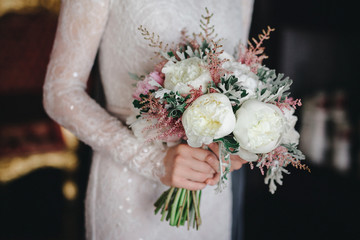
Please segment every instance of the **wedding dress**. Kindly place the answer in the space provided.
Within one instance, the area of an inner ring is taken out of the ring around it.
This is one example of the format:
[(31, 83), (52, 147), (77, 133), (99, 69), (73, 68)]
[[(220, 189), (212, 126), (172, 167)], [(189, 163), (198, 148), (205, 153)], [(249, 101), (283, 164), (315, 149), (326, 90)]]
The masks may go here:
[[(170, 227), (167, 222), (161, 222), (159, 215), (154, 215), (153, 203), (167, 187), (161, 184), (159, 177), (163, 171), (162, 161), (166, 149), (137, 140), (124, 122), (131, 111), (133, 86), (134, 82), (129, 76), (129, 72), (143, 74), (151, 70), (155, 63), (151, 60), (154, 51), (143, 38), (137, 29), (141, 24), (150, 31), (157, 33), (165, 44), (179, 41), (181, 29), (186, 28), (189, 33), (200, 32), (199, 21), (207, 6), (214, 15), (212, 21), (219, 36), (224, 38), (224, 49), (231, 54), (239, 42), (247, 40), (254, 0), (226, 0), (222, 1), (190, 0), (63, 0), (58, 24), (58, 28), (44, 86), (44, 106), (49, 115), (63, 126), (70, 130), (81, 140), (92, 147), (94, 152), (86, 199), (86, 233), (88, 239), (126, 239), (230, 239), (231, 230), (231, 186), (220, 194), (216, 194), (213, 187), (206, 187), (203, 191), (201, 206), (201, 212), (203, 221), (199, 231), (182, 228)], [(102, 108), (86, 94), (86, 83), (98, 49), (101, 75), (107, 104), (106, 109)]]

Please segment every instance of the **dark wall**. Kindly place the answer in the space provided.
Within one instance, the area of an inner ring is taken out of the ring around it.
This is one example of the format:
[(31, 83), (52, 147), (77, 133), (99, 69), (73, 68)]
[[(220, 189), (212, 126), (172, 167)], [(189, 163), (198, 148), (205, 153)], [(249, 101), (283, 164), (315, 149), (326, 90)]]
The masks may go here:
[[(302, 98), (304, 105), (312, 104), (311, 116), (319, 116), (321, 111), (325, 119), (321, 125), (318, 120), (310, 123), (324, 126), (325, 130), (319, 141), (315, 141), (316, 135), (301, 136), (303, 143), (311, 142), (313, 149), (324, 148), (320, 159), (315, 159), (315, 154), (310, 151), (305, 162), (312, 169), (311, 173), (293, 168), (289, 168), (291, 174), (284, 177), (284, 185), (279, 187), (275, 195), (269, 194), (260, 172), (247, 168), (245, 204), (245, 233), (247, 240), (256, 239), (360, 239), (360, 209), (358, 205), (360, 199), (359, 132), (359, 110), (358, 58), (360, 51), (358, 40), (358, 10), (351, 1), (319, 0), (288, 1), (284, 0), (255, 0), (254, 16), (250, 36), (256, 36), (268, 25), (277, 29), (265, 44), (269, 59), (263, 61), (266, 65), (291, 77), (294, 81), (292, 91), (294, 98)], [(298, 119), (297, 131), (304, 129), (304, 106), (297, 110)], [(338, 123), (333, 115), (335, 111), (345, 117)], [(341, 161), (347, 161), (346, 168), (341, 169), (335, 164)], [(341, 148), (347, 150), (339, 155), (335, 154)], [(339, 130), (339, 124), (343, 127)]]

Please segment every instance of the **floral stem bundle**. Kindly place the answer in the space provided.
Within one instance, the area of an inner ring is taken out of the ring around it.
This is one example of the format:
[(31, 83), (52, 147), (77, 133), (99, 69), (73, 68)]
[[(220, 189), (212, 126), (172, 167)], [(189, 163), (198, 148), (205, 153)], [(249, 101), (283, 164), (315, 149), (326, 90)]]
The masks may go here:
[[(161, 59), (152, 72), (140, 77), (132, 76), (138, 79), (133, 104), (136, 111), (132, 121), (128, 121), (135, 135), (140, 139), (146, 139), (150, 142), (159, 142), (173, 145), (185, 141), (193, 148), (203, 147), (215, 142), (219, 145), (219, 170), (221, 174), (217, 189), (218, 193), (224, 188), (231, 165), (231, 155), (237, 155), (249, 162), (251, 168), (257, 167), (265, 177), (264, 182), (269, 185), (269, 192), (274, 193), (277, 188), (276, 184), (282, 185), (283, 173), (289, 173), (286, 167), (290, 165), (310, 171), (301, 161), (306, 158), (297, 147), (299, 140), (299, 135), (295, 128), (297, 118), (294, 114), (296, 108), (302, 105), (300, 100), (289, 97), (292, 80), (262, 65), (262, 60), (268, 57), (264, 53), (263, 41), (267, 40), (273, 30), (269, 27), (260, 34), (258, 40), (252, 39), (248, 47), (240, 44), (235, 57), (223, 51), (221, 41), (214, 32), (214, 26), (210, 25), (211, 14), (206, 8), (206, 15), (202, 16), (201, 27), (203, 32), (189, 36), (183, 30), (181, 42), (171, 49), (145, 28), (141, 26), (139, 30), (146, 40), (150, 41), (150, 45), (158, 49), (157, 54)], [(172, 187), (161, 195), (155, 204), (155, 214), (161, 213), (161, 220), (169, 221), (171, 226), (193, 225), (197, 230), (201, 224), (200, 207), (201, 191), (193, 191)]]
[(189, 230), (191, 226), (194, 228), (198, 229), (201, 224), (200, 208), (201, 190), (197, 191), (187, 190), (187, 189), (171, 187), (161, 195), (154, 205), (155, 207), (155, 213), (156, 215), (159, 211), (161, 215), (161, 221), (167, 220), (171, 226), (184, 226), (186, 222)]

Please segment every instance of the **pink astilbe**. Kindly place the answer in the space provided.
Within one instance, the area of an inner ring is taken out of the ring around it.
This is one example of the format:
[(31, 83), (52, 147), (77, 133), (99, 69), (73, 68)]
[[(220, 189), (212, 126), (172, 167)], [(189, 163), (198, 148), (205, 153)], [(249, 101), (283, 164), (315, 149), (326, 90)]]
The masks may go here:
[(287, 148), (282, 146), (280, 146), (275, 149), (269, 153), (265, 155), (265, 158), (259, 158), (258, 162), (261, 162), (259, 168), (262, 174), (264, 175), (264, 171), (263, 169), (265, 166), (267, 170), (271, 167), (276, 166), (280, 166), (285, 167), (289, 164), (297, 168), (310, 171), (310, 169), (305, 164), (301, 164), (300, 160), (298, 160), (292, 156), (293, 155), (289, 153)]
[[(176, 141), (185, 137), (185, 131), (182, 124), (181, 119), (181, 118), (176, 119), (171, 117), (166, 117), (161, 124), (160, 122), (156, 125), (160, 125), (159, 128), (162, 128), (163, 131), (156, 137), (159, 141), (160, 140), (168, 142), (172, 142)], [(167, 128), (164, 126), (168, 126)]]
[(192, 38), (187, 34), (187, 30), (185, 29), (184, 28), (181, 32), (181, 43), (184, 45), (190, 45), (193, 51), (194, 51), (200, 48), (200, 46), (197, 40), (196, 39), (196, 33), (195, 35), (194, 33)]
[(298, 107), (302, 106), (301, 99), (295, 99), (294, 101), (292, 97), (288, 98), (286, 97), (284, 101), (286, 103), (295, 109), (296, 109), (296, 106), (300, 106)]
[(212, 87), (209, 89), (209, 93), (219, 93), (220, 91)]
[[(265, 47), (262, 47), (263, 41), (269, 39), (270, 37), (270, 33), (276, 29), (273, 29), (268, 26), (267, 31), (263, 30), (263, 34), (259, 34), (258, 36), (259, 40), (252, 38), (253, 44), (249, 40), (248, 42), (249, 46), (248, 48), (246, 47), (242, 44), (239, 45), (238, 54), (238, 59), (237, 61), (250, 67), (252, 72), (257, 73), (257, 68), (261, 65), (263, 60), (267, 58), (268, 58), (264, 53)], [(253, 45), (254, 42), (255, 45)]]
[(296, 109), (298, 105), (299, 107), (302, 106), (301, 99), (292, 100), (294, 99), (292, 97), (288, 98), (286, 97), (284, 101), (281, 102), (280, 98), (279, 96), (277, 103), (276, 101), (276, 106), (280, 108), (283, 111), (284, 108), (291, 110), (291, 108)]
[(199, 87), (199, 89), (196, 89), (191, 86), (189, 87), (191, 87), (190, 94), (190, 99), (189, 97), (186, 101), (186, 106), (185, 108), (189, 107), (197, 98), (203, 95), (202, 88), (202, 86)]
[(156, 123), (152, 125), (145, 128), (144, 131), (155, 129), (159, 131), (157, 136), (146, 140), (150, 142), (155, 140), (159, 140), (167, 142), (179, 140), (185, 136), (185, 132), (182, 125), (181, 118), (174, 118), (168, 116), (168, 111), (165, 107), (165, 104), (160, 102), (160, 100), (149, 94), (148, 98), (144, 99), (141, 103), (145, 105), (141, 109), (147, 109), (146, 113), (142, 114), (142, 118), (150, 120), (155, 119)]
[[(157, 73), (158, 71), (159, 76), (163, 79), (165, 79), (165, 75), (166, 74), (162, 73), (162, 70), (164, 66), (168, 61), (169, 60), (164, 60), (162, 61), (157, 64), (156, 64), (154, 68)], [(163, 85), (162, 83), (161, 85)]]
[(220, 78), (226, 73), (226, 71), (222, 66), (224, 63), (228, 61), (228, 59), (220, 59), (219, 56), (225, 51), (223, 50), (218, 50), (222, 48), (222, 45), (217, 45), (219, 44), (213, 41), (211, 42), (213, 46), (212, 50), (206, 53), (208, 59), (206, 68), (209, 70), (211, 76), (214, 83), (217, 84), (220, 82)]

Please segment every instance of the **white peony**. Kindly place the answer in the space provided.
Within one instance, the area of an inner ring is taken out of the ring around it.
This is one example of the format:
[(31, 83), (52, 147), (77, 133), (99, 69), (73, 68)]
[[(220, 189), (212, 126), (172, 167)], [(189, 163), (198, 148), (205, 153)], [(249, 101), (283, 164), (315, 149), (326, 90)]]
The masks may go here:
[(244, 64), (242, 64), (238, 62), (234, 62), (228, 61), (223, 64), (223, 68), (231, 73), (231, 75), (235, 76), (242, 87), (247, 90), (248, 94), (247, 98), (249, 98), (254, 95), (256, 90), (262, 83), (258, 80), (258, 76), (250, 70), (250, 67)]
[(207, 89), (208, 84), (212, 79), (209, 70), (205, 68), (206, 63), (198, 57), (192, 57), (175, 63), (168, 61), (163, 67), (162, 71), (165, 75), (164, 87), (175, 92), (177, 91), (181, 94), (187, 94), (191, 91), (191, 86), (196, 89), (202, 88), (203, 93), (205, 93)]
[(295, 111), (294, 108), (286, 109), (288, 108), (284, 108), (282, 109), (284, 116), (285, 120), (284, 133), (282, 137), (282, 143), (285, 144), (294, 144), (298, 145), (299, 141), (300, 135), (295, 129), (295, 125), (297, 121), (298, 118), (297, 117), (293, 115)]
[(247, 100), (236, 113), (236, 125), (233, 133), (240, 146), (240, 150), (238, 154), (244, 159), (248, 161), (253, 161), (257, 160), (257, 153), (267, 153), (273, 150), (280, 144), (284, 130), (284, 116), (280, 109), (276, 105), (261, 102), (257, 100)]
[(188, 144), (193, 147), (200, 147), (204, 144), (210, 144), (215, 139), (223, 137), (231, 133), (234, 129), (236, 120), (229, 99), (225, 95), (218, 93), (212, 93), (203, 95), (195, 100), (185, 111), (182, 117), (182, 121), (188, 141)]

